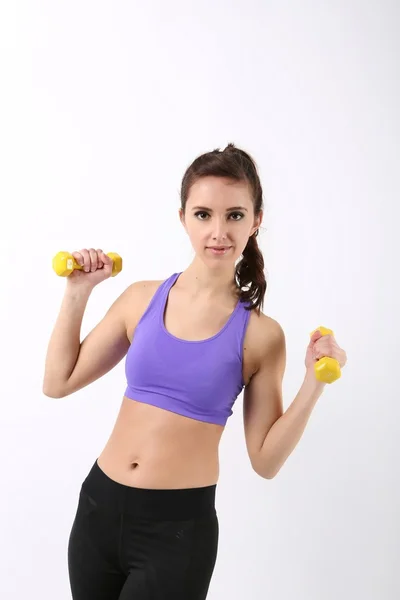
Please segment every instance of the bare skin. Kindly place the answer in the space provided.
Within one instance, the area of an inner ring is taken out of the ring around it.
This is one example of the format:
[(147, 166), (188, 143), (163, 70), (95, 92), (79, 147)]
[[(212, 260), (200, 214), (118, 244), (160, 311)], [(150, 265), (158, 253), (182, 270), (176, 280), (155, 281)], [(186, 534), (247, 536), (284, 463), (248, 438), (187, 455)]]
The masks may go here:
[[(196, 257), (171, 288), (164, 316), (165, 327), (173, 336), (190, 341), (208, 339), (220, 331), (231, 315), (238, 301), (238, 292), (234, 278), (235, 261), (240, 257), (249, 239), (260, 227), (262, 212), (255, 216), (252, 198), (248, 184), (206, 176), (192, 185), (185, 212), (179, 209), (180, 218), (195, 251)], [(219, 444), (225, 427), (196, 420), (125, 397), (109, 439), (98, 457), (98, 465), (111, 479), (128, 486), (155, 489), (194, 488), (215, 485), (219, 477)], [(136, 326), (162, 281), (140, 281), (133, 284), (114, 302), (103, 319), (81, 343), (80, 330), (85, 307), (93, 287), (111, 276), (112, 262), (102, 251), (91, 248), (73, 254), (84, 269), (70, 274), (61, 309), (49, 343), (43, 387), (45, 395), (57, 398), (69, 395), (97, 380), (124, 358), (134, 340)], [(262, 313), (252, 311), (244, 340), (242, 372), (247, 394), (245, 422), (247, 426), (246, 441), (251, 459), (254, 463), (264, 436), (265, 424), (260, 428), (258, 419), (252, 419), (255, 409), (261, 402), (263, 419), (272, 423), (281, 413), (279, 383), (269, 367), (263, 371), (259, 365), (265, 364), (266, 347), (274, 337), (274, 321)], [(264, 405), (264, 387), (271, 390), (268, 406)]]
[[(216, 484), (219, 477), (219, 444), (224, 430), (223, 426), (198, 421), (149, 405), (132, 400), (124, 396), (112, 433), (98, 459), (99, 466), (110, 478), (125, 485), (143, 488), (160, 489), (194, 488)], [(211, 311), (209, 305), (190, 303), (190, 312), (188, 303), (180, 289), (178, 282), (171, 288), (164, 316), (165, 328), (174, 336), (189, 340), (207, 339), (217, 333), (225, 324), (234, 308), (236, 301), (233, 297), (231, 306), (217, 307)], [(265, 323), (269, 318), (252, 312), (245, 338), (243, 361), (243, 375), (246, 385), (257, 368), (257, 355), (249, 349), (259, 347), (255, 339), (259, 335), (259, 320)], [(143, 288), (140, 310), (127, 319), (127, 336), (132, 343), (136, 325), (161, 281), (148, 281)]]

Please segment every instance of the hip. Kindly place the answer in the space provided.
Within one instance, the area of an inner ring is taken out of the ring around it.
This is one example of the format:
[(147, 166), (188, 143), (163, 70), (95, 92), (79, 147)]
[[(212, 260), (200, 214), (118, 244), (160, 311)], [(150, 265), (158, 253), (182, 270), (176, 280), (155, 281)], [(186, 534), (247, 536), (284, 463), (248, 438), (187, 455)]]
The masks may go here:
[(216, 514), (215, 503), (217, 484), (195, 488), (163, 489), (141, 488), (122, 484), (109, 477), (101, 468), (97, 459), (82, 484), (80, 493), (93, 499), (96, 503), (107, 511), (121, 514), (139, 519), (143, 518), (154, 520), (178, 520), (199, 518)]
[(184, 599), (191, 598), (201, 600), (206, 598), (218, 551), (219, 527), (215, 503), (216, 485), (195, 489), (145, 489), (122, 485), (109, 478), (101, 469), (96, 461), (82, 484), (77, 511), (69, 538), (68, 556), (71, 586), (74, 598), (118, 598), (123, 588), (127, 597), (144, 597)]

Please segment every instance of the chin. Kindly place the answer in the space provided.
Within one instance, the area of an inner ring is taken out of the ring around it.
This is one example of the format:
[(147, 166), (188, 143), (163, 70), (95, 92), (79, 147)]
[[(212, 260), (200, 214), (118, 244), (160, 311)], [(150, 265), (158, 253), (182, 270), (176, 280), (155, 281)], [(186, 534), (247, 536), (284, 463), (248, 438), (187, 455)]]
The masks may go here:
[(213, 269), (222, 269), (226, 270), (227, 269), (234, 268), (237, 262), (231, 257), (228, 258), (223, 256), (206, 256), (203, 260), (204, 264), (206, 264), (208, 268)]

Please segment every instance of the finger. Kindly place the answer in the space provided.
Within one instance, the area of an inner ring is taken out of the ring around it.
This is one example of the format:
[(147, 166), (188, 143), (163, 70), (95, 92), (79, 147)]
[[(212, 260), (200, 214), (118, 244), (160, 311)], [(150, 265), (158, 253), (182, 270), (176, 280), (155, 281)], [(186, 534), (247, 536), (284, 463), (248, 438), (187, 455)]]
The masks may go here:
[(98, 258), (96, 250), (94, 248), (90, 248), (89, 250), (90, 260), (90, 268), (91, 272), (93, 272), (97, 270), (97, 269)]
[(322, 338), (321, 339), (317, 341), (314, 345), (313, 350), (313, 355), (318, 359), (323, 357), (329, 355), (329, 346), (327, 342), (328, 341)]
[(80, 252), (76, 251), (77, 252), (72, 252), (72, 255), (76, 261), (79, 266), (83, 266), (84, 260), (82, 255)]
[(90, 255), (88, 250), (86, 249), (82, 249), (80, 252), (83, 258), (83, 269), (85, 272), (89, 272), (91, 264), (90, 263)]
[(99, 269), (103, 268), (104, 262), (103, 264), (102, 256), (103, 252), (102, 249), (97, 249), (97, 268)]

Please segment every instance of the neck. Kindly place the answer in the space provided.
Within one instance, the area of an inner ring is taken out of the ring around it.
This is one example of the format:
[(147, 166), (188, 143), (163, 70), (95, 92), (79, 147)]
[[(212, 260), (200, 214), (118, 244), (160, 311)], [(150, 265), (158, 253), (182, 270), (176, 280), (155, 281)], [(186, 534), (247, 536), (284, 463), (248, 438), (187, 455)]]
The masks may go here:
[(179, 284), (188, 289), (193, 293), (193, 295), (203, 294), (209, 297), (216, 297), (227, 296), (231, 297), (237, 293), (237, 288), (234, 277), (235, 273), (235, 265), (229, 264), (222, 265), (215, 268), (209, 268), (207, 265), (195, 258), (186, 270), (181, 274)]

